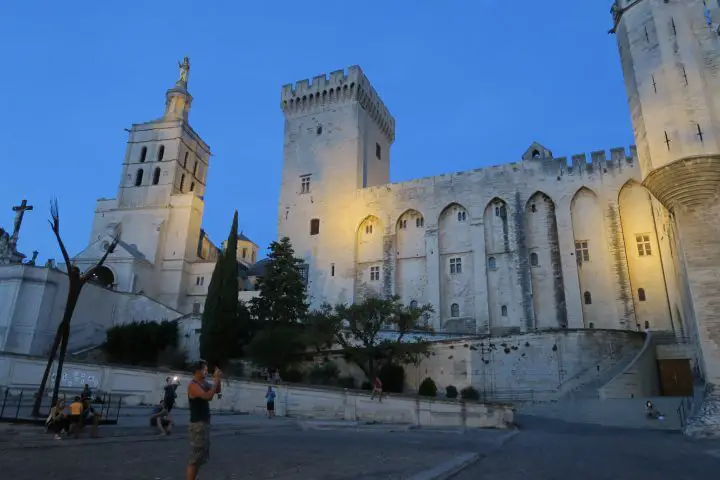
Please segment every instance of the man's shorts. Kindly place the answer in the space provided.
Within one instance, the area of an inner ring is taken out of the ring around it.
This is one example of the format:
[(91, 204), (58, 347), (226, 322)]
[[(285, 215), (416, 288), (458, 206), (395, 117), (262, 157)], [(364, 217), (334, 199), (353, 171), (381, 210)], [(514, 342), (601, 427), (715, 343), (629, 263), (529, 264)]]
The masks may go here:
[(210, 424), (205, 422), (194, 422), (189, 424), (188, 428), (191, 450), (189, 464), (200, 466), (204, 464), (209, 460), (210, 444)]

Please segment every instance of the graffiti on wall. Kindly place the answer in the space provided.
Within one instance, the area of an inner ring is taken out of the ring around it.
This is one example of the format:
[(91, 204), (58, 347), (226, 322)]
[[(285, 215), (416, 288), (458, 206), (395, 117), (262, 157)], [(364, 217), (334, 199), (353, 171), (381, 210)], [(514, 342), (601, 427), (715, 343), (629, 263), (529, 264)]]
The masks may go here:
[[(99, 379), (97, 375), (80, 369), (68, 369), (63, 372), (60, 383), (60, 387), (71, 388), (83, 388), (86, 383), (91, 388), (97, 388), (99, 385)], [(57, 374), (53, 372), (51, 380), (51, 384), (54, 384)]]

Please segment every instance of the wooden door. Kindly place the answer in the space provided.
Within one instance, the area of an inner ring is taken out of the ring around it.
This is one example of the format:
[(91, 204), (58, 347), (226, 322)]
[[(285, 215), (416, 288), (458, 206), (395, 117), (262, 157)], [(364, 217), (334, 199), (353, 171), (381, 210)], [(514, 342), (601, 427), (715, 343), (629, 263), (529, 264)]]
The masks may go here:
[(660, 380), (661, 395), (666, 396), (692, 396), (693, 392), (693, 381), (692, 372), (689, 359), (668, 359), (666, 360), (658, 360), (658, 365)]

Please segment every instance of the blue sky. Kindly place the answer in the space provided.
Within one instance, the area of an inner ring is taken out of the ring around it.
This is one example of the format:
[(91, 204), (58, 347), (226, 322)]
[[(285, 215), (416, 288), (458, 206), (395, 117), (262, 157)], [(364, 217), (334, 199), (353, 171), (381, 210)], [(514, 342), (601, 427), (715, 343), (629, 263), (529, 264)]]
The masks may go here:
[(7, 2), (0, 10), (0, 92), (0, 134), (3, 172), (0, 178), (0, 226), (12, 229), (12, 206), (26, 197), (36, 208), (26, 215), (19, 246), (22, 252), (40, 251), (40, 260), (61, 257), (47, 223), (50, 198), (58, 197), (62, 216), (62, 233), (71, 255), (83, 250), (88, 240), (96, 198), (116, 196), (129, 125), (160, 117), (164, 107), (164, 93), (177, 78), (177, 61), (188, 54), (192, 64), (189, 88), (194, 97), (191, 125), (210, 145), (214, 153), (209, 170), (204, 227), (218, 245), (227, 235), (234, 208), (239, 210), (240, 228), (264, 250), (276, 234), (277, 203), (282, 159), (283, 119), (279, 106), (281, 85), (357, 64), (361, 66), (396, 119), (396, 140), (392, 149), (391, 172), (393, 182), (515, 161), (535, 139), (560, 156), (630, 145), (633, 138), (615, 38), (608, 34), (610, 0), (558, 2), (482, 0), (367, 0), (363, 2), (233, 1), (58, 1)]

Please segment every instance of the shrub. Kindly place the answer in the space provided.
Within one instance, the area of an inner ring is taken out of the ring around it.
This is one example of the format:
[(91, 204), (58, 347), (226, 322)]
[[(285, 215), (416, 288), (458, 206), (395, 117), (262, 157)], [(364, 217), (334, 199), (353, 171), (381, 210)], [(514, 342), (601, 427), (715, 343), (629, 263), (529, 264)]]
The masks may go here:
[(149, 321), (143, 322), (133, 322), (108, 329), (104, 349), (111, 362), (137, 365), (156, 366), (159, 360), (166, 360), (159, 357), (159, 352), (176, 350), (178, 346), (178, 327), (176, 322), (166, 321), (160, 323)]
[(309, 379), (312, 384), (327, 385), (331, 385), (336, 383), (339, 375), (339, 369), (335, 363), (331, 361), (326, 361), (320, 364), (315, 364), (310, 370), (309, 375)]
[(404, 389), (404, 378), (405, 372), (402, 366), (394, 364), (386, 364), (380, 371), (378, 376), (382, 382), (384, 392), (395, 393), (402, 393)]
[(281, 370), (280, 375), (282, 381), (290, 383), (300, 383), (303, 381), (304, 377), (302, 372), (298, 370), (294, 369), (289, 369), (284, 371)]
[(471, 386), (467, 386), (461, 390), (461, 399), (466, 400), (479, 401), (480, 395), (478, 390)]
[(340, 387), (350, 389), (355, 389), (356, 387), (356, 382), (354, 377), (350, 376), (343, 376), (338, 378), (338, 382), (337, 382)]
[(426, 377), (420, 385), (418, 390), (418, 394), (422, 396), (433, 397), (437, 397), (437, 387), (434, 381), (430, 377)]
[(446, 387), (446, 397), (449, 399), (456, 399), (458, 396), (458, 391), (456, 387), (452, 385), (450, 385)]

